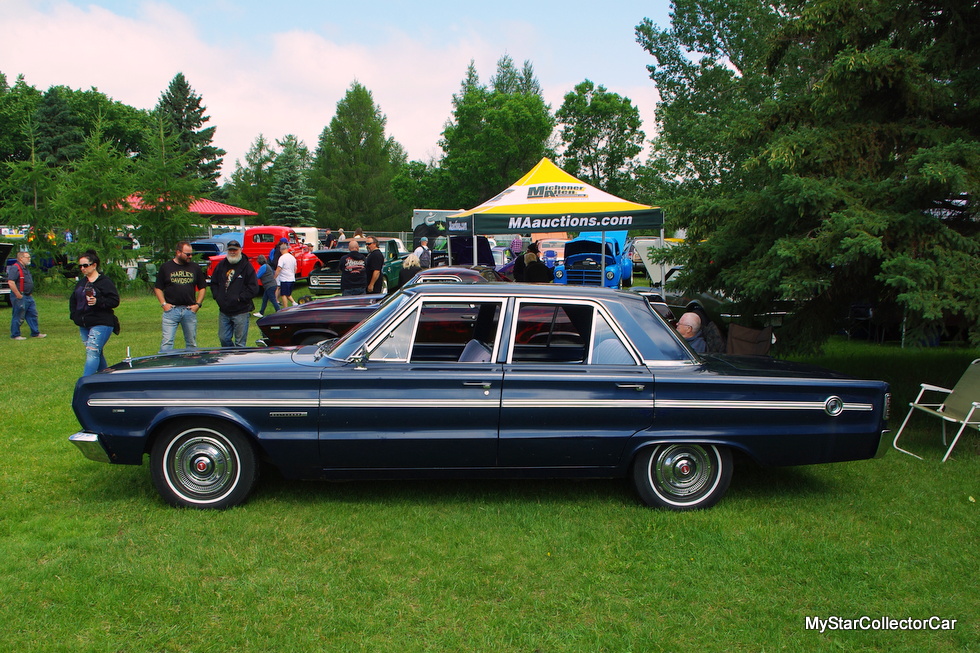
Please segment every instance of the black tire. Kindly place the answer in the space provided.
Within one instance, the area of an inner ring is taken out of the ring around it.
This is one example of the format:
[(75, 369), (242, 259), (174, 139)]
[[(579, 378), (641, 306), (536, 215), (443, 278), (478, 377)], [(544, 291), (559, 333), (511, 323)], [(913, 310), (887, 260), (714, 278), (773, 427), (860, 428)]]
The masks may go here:
[(678, 443), (657, 445), (641, 451), (634, 462), (633, 479), (638, 494), (647, 505), (679, 511), (709, 508), (717, 503), (725, 494), (730, 484), (732, 473), (732, 456), (730, 450), (725, 446)]
[(155, 441), (151, 453), (152, 478), (157, 491), (166, 502), (173, 506), (203, 509), (225, 509), (244, 503), (258, 479), (258, 464), (253, 445), (237, 427), (218, 420), (204, 419), (192, 422), (183, 421), (167, 427)]

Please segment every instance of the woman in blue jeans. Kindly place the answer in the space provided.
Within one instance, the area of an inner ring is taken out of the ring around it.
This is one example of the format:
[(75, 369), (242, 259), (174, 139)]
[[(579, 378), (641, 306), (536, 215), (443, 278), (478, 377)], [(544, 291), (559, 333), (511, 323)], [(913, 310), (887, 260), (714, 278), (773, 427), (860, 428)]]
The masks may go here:
[(83, 377), (108, 367), (103, 352), (105, 345), (113, 332), (118, 333), (118, 322), (113, 310), (120, 302), (118, 291), (111, 280), (100, 272), (100, 259), (94, 250), (89, 250), (77, 259), (81, 274), (70, 299), (70, 316), (73, 322), (79, 326), (80, 336), (86, 348), (86, 357), (83, 372)]

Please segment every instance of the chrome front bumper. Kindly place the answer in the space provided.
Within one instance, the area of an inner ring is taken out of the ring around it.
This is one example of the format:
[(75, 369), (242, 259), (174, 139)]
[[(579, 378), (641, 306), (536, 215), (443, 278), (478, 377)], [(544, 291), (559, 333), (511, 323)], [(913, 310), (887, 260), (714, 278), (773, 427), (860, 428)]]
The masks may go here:
[(78, 432), (68, 437), (69, 441), (76, 445), (86, 458), (97, 462), (110, 463), (110, 458), (99, 441), (98, 434), (87, 432)]

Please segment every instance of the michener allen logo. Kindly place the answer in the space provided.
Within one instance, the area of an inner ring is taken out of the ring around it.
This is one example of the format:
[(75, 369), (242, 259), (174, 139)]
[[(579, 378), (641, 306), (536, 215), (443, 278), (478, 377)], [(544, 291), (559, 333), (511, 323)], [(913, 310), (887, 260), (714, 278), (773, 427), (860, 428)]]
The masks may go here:
[(528, 186), (527, 199), (541, 199), (563, 197), (588, 197), (584, 185), (566, 184), (543, 184), (541, 185)]

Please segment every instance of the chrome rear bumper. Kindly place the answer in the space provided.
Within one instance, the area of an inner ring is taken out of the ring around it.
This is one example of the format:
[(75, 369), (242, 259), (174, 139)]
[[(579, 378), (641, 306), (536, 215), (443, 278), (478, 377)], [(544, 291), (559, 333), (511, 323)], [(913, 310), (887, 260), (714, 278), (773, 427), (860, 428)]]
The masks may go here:
[(78, 432), (68, 437), (69, 441), (76, 445), (86, 458), (97, 462), (110, 463), (110, 458), (99, 441), (98, 434), (87, 432)]

